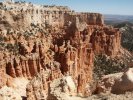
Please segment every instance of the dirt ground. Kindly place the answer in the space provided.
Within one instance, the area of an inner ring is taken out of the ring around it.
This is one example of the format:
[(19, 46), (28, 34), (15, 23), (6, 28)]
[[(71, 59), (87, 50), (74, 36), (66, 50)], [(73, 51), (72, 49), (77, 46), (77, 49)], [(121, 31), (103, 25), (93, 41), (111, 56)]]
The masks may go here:
[(86, 100), (133, 100), (133, 92), (126, 92), (128, 93), (118, 95), (114, 94), (105, 94), (93, 95), (87, 98)]

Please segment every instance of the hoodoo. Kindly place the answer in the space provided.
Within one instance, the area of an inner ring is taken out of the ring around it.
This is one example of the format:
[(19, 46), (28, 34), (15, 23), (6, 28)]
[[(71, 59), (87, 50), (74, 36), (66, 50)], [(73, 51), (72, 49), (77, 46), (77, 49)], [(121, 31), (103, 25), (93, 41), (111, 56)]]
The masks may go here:
[[(79, 95), (84, 97), (91, 94), (90, 85), (93, 79), (94, 57), (97, 54), (105, 54), (111, 57), (114, 57), (120, 54), (121, 48), (120, 42), (121, 40), (121, 36), (119, 30), (105, 25), (103, 15), (96, 13), (78, 13), (74, 11), (67, 7), (61, 6), (36, 5), (34, 4), (22, 2), (8, 3), (8, 2), (0, 3), (0, 88), (7, 86), (14, 89), (15, 92), (17, 92), (18, 88), (21, 89), (21, 87), (17, 87), (15, 83), (16, 78), (21, 81), (21, 78), (25, 78), (25, 80), (30, 82), (26, 82), (25, 87), (22, 91), (26, 91), (26, 95), (19, 95), (28, 100), (46, 100), (44, 99), (53, 100), (60, 100), (61, 96), (66, 96), (66, 100), (69, 100), (70, 95), (75, 96)], [(6, 96), (1, 92), (0, 93), (2, 96)]]

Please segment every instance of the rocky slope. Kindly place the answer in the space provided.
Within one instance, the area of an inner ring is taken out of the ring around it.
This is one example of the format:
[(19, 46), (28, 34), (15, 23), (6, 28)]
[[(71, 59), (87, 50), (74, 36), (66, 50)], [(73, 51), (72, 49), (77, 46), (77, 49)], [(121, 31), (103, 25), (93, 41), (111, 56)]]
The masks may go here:
[(97, 87), (97, 91), (99, 94), (100, 95), (95, 95), (88, 97), (88, 99), (86, 100), (104, 100), (102, 99), (111, 100), (132, 100), (133, 96), (133, 76), (132, 78), (133, 72), (132, 73), (133, 69), (133, 68), (130, 68), (124, 71), (124, 72), (112, 74), (106, 75), (104, 75), (98, 83)]
[[(67, 95), (86, 97), (85, 96), (91, 95), (92, 91), (90, 85), (93, 80), (93, 67), (94, 55), (105, 54), (112, 58), (116, 57), (121, 56), (122, 52), (122, 48), (120, 44), (121, 39), (121, 35), (119, 29), (118, 29), (104, 25), (104, 20), (102, 15), (97, 13), (78, 13), (71, 10), (67, 7), (57, 6), (44, 6), (36, 5), (29, 3), (18, 3), (0, 3), (0, 51), (1, 56), (0, 61), (0, 88), (6, 85), (7, 86), (16, 89), (14, 86), (14, 80), (21, 78), (26, 78), (24, 79), (31, 81), (27, 84), (27, 89), (22, 89), (27, 92), (27, 96), (20, 94), (20, 96), (28, 99), (29, 100), (36, 100), (54, 98), (53, 100), (58, 99), (56, 92), (56, 87), (60, 95), (65, 95), (64, 93), (69, 93)], [(57, 87), (66, 89), (61, 91)], [(68, 84), (68, 82), (70, 78), (71, 84)], [(74, 87), (74, 92), (71, 86), (72, 84)], [(17, 88), (21, 90), (20, 86)], [(62, 92), (62, 91), (68, 91), (63, 93)]]
[(132, 52), (133, 50), (132, 46), (133, 48), (133, 40), (132, 42), (133, 34), (133, 24), (129, 22), (122, 22), (124, 23), (115, 24), (114, 26), (118, 28), (120, 28), (122, 35), (122, 41), (121, 42), (122, 46)]

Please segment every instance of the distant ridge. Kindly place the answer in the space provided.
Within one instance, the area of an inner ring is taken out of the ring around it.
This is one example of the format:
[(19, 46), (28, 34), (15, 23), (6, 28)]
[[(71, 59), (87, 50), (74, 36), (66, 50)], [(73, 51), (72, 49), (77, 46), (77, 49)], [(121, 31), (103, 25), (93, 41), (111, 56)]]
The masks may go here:
[(105, 14), (104, 17), (105, 19), (105, 23), (108, 24), (114, 24), (124, 22), (128, 22), (133, 23), (133, 15), (115, 15), (109, 14)]

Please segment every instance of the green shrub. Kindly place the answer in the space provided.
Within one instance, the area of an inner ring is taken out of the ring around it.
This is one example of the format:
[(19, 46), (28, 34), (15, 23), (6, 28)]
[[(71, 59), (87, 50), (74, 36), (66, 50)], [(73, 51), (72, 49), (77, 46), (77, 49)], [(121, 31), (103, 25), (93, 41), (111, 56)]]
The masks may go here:
[(113, 59), (105, 55), (96, 55), (94, 61), (94, 73), (97, 78), (99, 78), (103, 75), (105, 75), (115, 73), (120, 72), (124, 69), (127, 68), (126, 64), (123, 63), (125, 62), (122, 62), (119, 60), (115, 58), (113, 58)]

